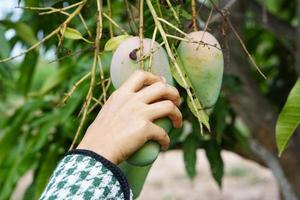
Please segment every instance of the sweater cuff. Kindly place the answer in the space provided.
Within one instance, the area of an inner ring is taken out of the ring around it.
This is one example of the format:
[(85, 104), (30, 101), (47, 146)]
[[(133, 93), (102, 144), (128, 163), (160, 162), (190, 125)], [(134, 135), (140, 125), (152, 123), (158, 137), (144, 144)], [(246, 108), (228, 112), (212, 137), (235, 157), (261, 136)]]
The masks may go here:
[(124, 195), (124, 199), (126, 200), (130, 200), (130, 189), (129, 184), (123, 172), (113, 163), (102, 156), (92, 151), (83, 149), (75, 149), (70, 151), (65, 155), (72, 155), (76, 154), (77, 155), (81, 155), (88, 156), (102, 163), (105, 167), (111, 171), (121, 185), (121, 189)]

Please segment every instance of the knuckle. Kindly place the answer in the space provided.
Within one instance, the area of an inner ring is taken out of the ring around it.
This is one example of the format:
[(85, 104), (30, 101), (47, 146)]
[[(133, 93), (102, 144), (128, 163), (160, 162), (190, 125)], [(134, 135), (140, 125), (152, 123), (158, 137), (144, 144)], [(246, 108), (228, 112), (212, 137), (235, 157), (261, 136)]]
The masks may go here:
[(165, 137), (165, 135), (167, 135), (166, 131), (161, 127), (159, 126), (157, 126), (160, 134), (161, 136)]
[(178, 110), (178, 114), (179, 120), (181, 120), (182, 122), (183, 118), (182, 113), (179, 111)]
[(133, 73), (137, 76), (145, 76), (146, 75), (145, 71), (144, 71), (140, 69), (137, 70)]
[(166, 144), (168, 147), (170, 143), (170, 139), (168, 135), (166, 135)]
[(140, 123), (140, 127), (142, 130), (146, 130), (148, 128), (149, 124), (149, 122), (145, 120), (141, 120)]
[(180, 94), (177, 88), (172, 86), (173, 87), (171, 87), (174, 93), (177, 97), (180, 97)]
[(169, 93), (176, 97), (177, 98), (181, 97), (180, 96), (179, 92), (176, 87), (172, 86), (169, 86), (168, 89), (169, 89)]
[(176, 106), (174, 104), (171, 100), (166, 100), (165, 102), (165, 106), (167, 110), (171, 111), (175, 109)]
[(163, 136), (167, 141), (169, 138), (167, 133), (164, 129), (163, 131)]
[(156, 85), (157, 89), (161, 91), (166, 89), (166, 84), (165, 84), (161, 82), (157, 82)]

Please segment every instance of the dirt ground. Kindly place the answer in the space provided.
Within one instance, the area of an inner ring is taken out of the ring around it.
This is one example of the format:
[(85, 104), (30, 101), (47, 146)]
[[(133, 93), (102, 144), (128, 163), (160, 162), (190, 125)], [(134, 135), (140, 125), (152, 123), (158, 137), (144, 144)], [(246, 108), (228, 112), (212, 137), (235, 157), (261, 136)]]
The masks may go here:
[(185, 199), (194, 200), (273, 200), (279, 200), (279, 194), (278, 187), (272, 174), (269, 170), (262, 167), (250, 161), (248, 161), (232, 153), (223, 151), (222, 155), (225, 165), (225, 176), (223, 180), (223, 186), (221, 190), (218, 187), (211, 176), (207, 160), (203, 151), (199, 150), (198, 153), (197, 170), (198, 174), (194, 181), (192, 182), (188, 179), (185, 173), (182, 152), (178, 151), (170, 151), (166, 153), (161, 153), (158, 159), (153, 166), (149, 174), (147, 181), (141, 194), (138, 200), (181, 200)]

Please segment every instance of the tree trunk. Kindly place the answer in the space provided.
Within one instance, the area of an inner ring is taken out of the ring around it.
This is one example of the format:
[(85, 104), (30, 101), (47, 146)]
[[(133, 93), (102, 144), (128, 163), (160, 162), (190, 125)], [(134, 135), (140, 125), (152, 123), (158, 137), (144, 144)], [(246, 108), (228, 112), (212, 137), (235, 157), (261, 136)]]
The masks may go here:
[[(229, 101), (232, 108), (248, 127), (252, 133), (252, 137), (260, 144), (268, 150), (279, 163), (286, 177), (297, 197), (300, 199), (300, 175), (299, 171), (300, 167), (300, 134), (295, 133), (288, 146), (288, 147), (281, 157), (277, 159), (277, 150), (275, 142), (275, 125), (278, 114), (271, 105), (271, 104), (259, 89), (257, 82), (252, 74), (251, 67), (247, 59), (247, 55), (242, 53), (243, 51), (239, 42), (232, 32), (229, 32), (227, 37), (229, 46), (230, 61), (225, 63), (225, 74), (235, 75), (240, 81), (240, 91), (237, 93), (226, 88), (223, 89), (226, 97)], [(241, 31), (244, 24), (244, 10), (241, 3), (236, 3), (234, 7), (231, 10), (230, 20), (241, 36)], [(220, 2), (227, 4), (226, 0)]]

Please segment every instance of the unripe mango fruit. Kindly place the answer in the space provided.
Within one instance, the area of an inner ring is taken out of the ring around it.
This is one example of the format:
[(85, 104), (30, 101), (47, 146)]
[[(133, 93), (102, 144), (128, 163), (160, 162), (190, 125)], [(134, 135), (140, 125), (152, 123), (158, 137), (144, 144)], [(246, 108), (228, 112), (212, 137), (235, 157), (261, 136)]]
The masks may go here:
[(133, 194), (133, 199), (136, 199), (139, 195), (142, 190), (144, 183), (150, 170), (152, 166), (152, 164), (145, 166), (141, 167), (132, 165), (126, 162), (124, 162), (117, 166), (122, 170), (122, 171), (125, 175), (128, 181)]
[(200, 31), (189, 33), (186, 39), (190, 41), (181, 41), (177, 49), (178, 56), (185, 71), (192, 85), (196, 95), (202, 104), (204, 108), (208, 108), (213, 106), (217, 100), (220, 93), (221, 86), (222, 82), (223, 70), (224, 66), (223, 55), (221, 50), (220, 45), (216, 38), (208, 32)]
[[(160, 147), (158, 143), (153, 141), (148, 141), (144, 146), (132, 155), (127, 159), (127, 162), (133, 165), (140, 166), (145, 166), (150, 164), (154, 162), (156, 159), (159, 153), (160, 149)], [(156, 124), (163, 128), (164, 128), (165, 131), (168, 132), (170, 131), (172, 126), (171, 121), (167, 118), (156, 119), (155, 124)]]
[[(137, 37), (132, 37), (122, 42), (115, 51), (112, 58), (110, 70), (111, 79), (114, 86), (116, 88), (120, 87), (122, 83), (126, 80), (138, 69), (140, 69), (140, 61), (142, 58), (140, 54), (140, 39)], [(157, 75), (164, 76), (168, 84), (173, 85), (173, 81), (169, 64), (167, 55), (164, 49), (156, 42), (153, 43), (152, 53), (151, 72)], [(136, 166), (145, 166), (150, 164), (154, 162), (157, 157), (160, 150), (160, 146), (155, 142), (149, 141), (140, 149), (131, 156), (127, 161), (129, 163)], [(146, 59), (144, 59), (144, 65), (147, 70), (149, 65), (152, 40), (145, 38), (143, 41), (143, 54)], [(167, 118), (163, 118), (155, 121), (156, 124), (165, 129), (166, 132), (169, 132), (172, 127), (171, 121)]]
[[(115, 51), (113, 55), (110, 69), (112, 82), (115, 88), (118, 88), (132, 73), (140, 68), (140, 63), (141, 57), (139, 49), (140, 47), (140, 41), (139, 37), (132, 37), (127, 39), (121, 43)], [(153, 48), (153, 52), (151, 68), (151, 72), (157, 75), (164, 76), (166, 79), (168, 84), (173, 85), (173, 81), (168, 59), (167, 55), (164, 49), (160, 47), (158, 43), (154, 41)], [(149, 58), (145, 60), (144, 61), (144, 65), (147, 71), (149, 63), (149, 59), (150, 54), (151, 50), (151, 44), (152, 40), (144, 37), (143, 42), (143, 55)]]

